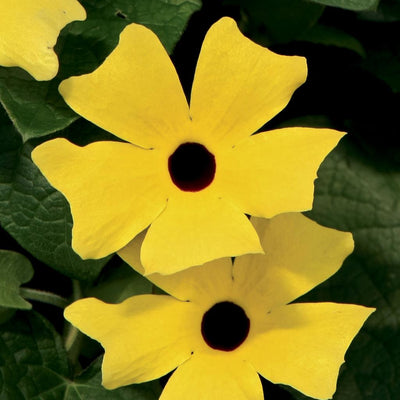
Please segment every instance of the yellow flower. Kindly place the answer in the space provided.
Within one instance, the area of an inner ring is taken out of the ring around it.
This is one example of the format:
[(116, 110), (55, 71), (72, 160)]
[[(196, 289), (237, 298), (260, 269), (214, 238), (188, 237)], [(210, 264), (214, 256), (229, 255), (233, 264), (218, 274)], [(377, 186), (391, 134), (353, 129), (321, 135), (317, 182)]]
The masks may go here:
[(53, 79), (58, 71), (58, 60), (53, 48), (56, 43), (60, 30), (69, 23), (75, 20), (82, 20), (86, 19), (86, 13), (82, 6), (75, 0), (1, 0), (0, 5), (0, 65), (8, 67), (18, 66), (29, 72), (38, 81)]
[[(374, 309), (350, 304), (324, 303), (289, 303), (333, 275), (353, 248), (352, 234), (322, 227), (297, 212), (277, 216), (270, 220), (255, 218), (253, 222), (263, 244), (268, 244), (267, 255), (248, 255), (237, 258), (233, 267), (231, 260), (226, 258), (170, 275), (153, 274), (148, 278), (171, 295), (141, 295), (132, 297), (119, 304), (107, 304), (93, 298), (79, 300), (65, 309), (65, 317), (86, 334), (101, 342), (105, 350), (102, 370), (104, 387), (111, 389), (121, 386), (155, 379), (177, 368), (168, 382), (161, 396), (161, 400), (211, 399), (228, 400), (255, 400), (264, 398), (257, 372), (272, 382), (289, 385), (309, 396), (321, 399), (330, 399), (335, 391), (339, 368), (344, 361), (345, 352), (362, 325)], [(135, 243), (136, 255), (132, 258), (132, 252), (125, 253), (129, 261), (137, 262), (140, 243)], [(139, 271), (141, 265), (133, 264)]]
[(330, 129), (288, 128), (251, 135), (286, 106), (295, 89), (305, 81), (307, 72), (305, 58), (277, 55), (245, 38), (231, 18), (223, 18), (211, 27), (204, 41), (196, 70), (189, 107), (172, 63), (155, 34), (143, 26), (131, 24), (122, 32), (119, 44), (102, 66), (92, 73), (66, 80), (60, 86), (60, 91), (67, 103), (79, 114), (127, 142), (97, 142), (84, 147), (75, 146), (64, 139), (56, 139), (43, 144), (34, 150), (33, 159), (53, 186), (62, 192), (70, 203), (74, 222), (71, 245), (82, 258), (99, 258), (124, 248), (138, 234), (150, 225), (141, 250), (141, 257), (147, 273), (159, 272), (168, 274), (221, 257), (263, 252), (256, 233), (245, 214), (268, 218), (283, 212), (300, 211), (312, 208), (313, 184), (319, 164), (344, 134)]

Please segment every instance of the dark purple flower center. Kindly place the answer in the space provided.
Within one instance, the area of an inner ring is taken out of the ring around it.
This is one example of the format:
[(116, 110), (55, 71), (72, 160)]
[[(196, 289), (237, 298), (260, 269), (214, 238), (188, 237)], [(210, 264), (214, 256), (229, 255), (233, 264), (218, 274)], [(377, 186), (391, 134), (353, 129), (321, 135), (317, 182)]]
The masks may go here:
[(225, 301), (216, 304), (212, 307), (204, 314), (201, 325), (201, 329), (202, 335), (205, 341), (211, 348), (224, 351), (232, 351), (241, 345), (247, 337), (250, 329), (250, 322), (244, 310), (239, 306), (231, 302)]
[(180, 145), (168, 159), (168, 166), (170, 175), (173, 182), (178, 188), (184, 191), (196, 192), (208, 187), (214, 178), (216, 169), (215, 156), (208, 151), (206, 147), (198, 143), (189, 142)]

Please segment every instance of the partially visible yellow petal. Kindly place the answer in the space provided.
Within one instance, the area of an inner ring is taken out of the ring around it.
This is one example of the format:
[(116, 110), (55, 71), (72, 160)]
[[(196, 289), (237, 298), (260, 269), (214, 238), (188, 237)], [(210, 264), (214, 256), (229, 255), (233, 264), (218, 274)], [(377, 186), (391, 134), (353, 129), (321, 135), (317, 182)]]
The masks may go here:
[(218, 302), (229, 301), (236, 301), (232, 296), (233, 277), (232, 276), (232, 262), (230, 258), (221, 258), (199, 266), (192, 267), (171, 275), (162, 275), (158, 273), (152, 274), (146, 277), (159, 287), (173, 296), (184, 301), (188, 300), (199, 305), (206, 311)]
[(344, 360), (344, 355), (355, 336), (374, 309), (350, 304), (320, 303), (300, 303), (282, 307), (272, 311), (265, 319), (263, 324), (259, 320), (253, 327), (253, 331), (244, 344), (239, 348), (241, 356), (251, 363), (256, 370), (267, 379), (275, 383), (289, 385), (309, 396), (319, 399), (331, 399), (335, 391), (339, 369)]
[(44, 143), (32, 151), (32, 158), (52, 185), (65, 195), (70, 204), (73, 218), (72, 247), (82, 258), (100, 258), (118, 250), (124, 246), (151, 223), (165, 208), (167, 201), (166, 189), (159, 174), (161, 159), (156, 150), (144, 150), (128, 143), (112, 142), (96, 142), (84, 147), (74, 145), (64, 139), (56, 139)]
[(75, 0), (1, 0), (0, 5), (0, 65), (8, 67), (18, 66), (26, 70), (38, 81), (49, 80), (55, 77), (58, 71), (58, 59), (53, 49), (61, 29), (69, 23), (75, 20), (83, 20), (87, 17), (84, 8)]
[(106, 388), (111, 389), (130, 384), (143, 382), (155, 379), (166, 374), (190, 358), (193, 348), (193, 335), (198, 334), (198, 322), (201, 316), (197, 315), (196, 309), (191, 303), (178, 301), (169, 296), (145, 295), (131, 297), (120, 304), (107, 304), (93, 298), (82, 299), (67, 307), (64, 313), (65, 318), (84, 333), (100, 342), (105, 349), (105, 354), (102, 368), (103, 384)]
[(266, 255), (247, 255), (240, 257), (235, 260), (233, 271), (234, 279), (237, 290), (250, 303), (250, 308), (259, 310), (264, 314), (277, 306), (283, 305), (292, 301), (310, 290), (333, 275), (341, 266), (344, 260), (352, 251), (354, 246), (351, 233), (339, 231), (321, 226), (299, 213), (280, 214), (271, 220), (256, 218), (250, 219), (258, 232)]
[[(217, 302), (230, 300), (232, 293), (232, 262), (230, 258), (221, 258), (207, 263), (203, 265), (192, 267), (176, 273), (168, 275), (162, 275), (158, 273), (153, 273), (145, 277), (151, 281), (166, 292), (183, 301), (189, 301), (202, 304), (206, 310)], [(141, 233), (126, 246), (118, 252), (118, 255), (138, 272), (142, 274), (145, 272), (140, 260), (140, 249), (145, 235)]]
[(215, 357), (209, 357), (195, 353), (193, 357), (178, 368), (171, 377), (166, 385), (162, 394), (159, 400), (203, 400), (207, 399), (230, 400), (263, 400), (263, 392), (260, 380), (255, 370), (246, 362), (222, 353), (218, 352)]
[[(118, 255), (137, 272), (143, 275), (145, 274), (145, 270), (140, 259), (140, 253), (142, 244), (147, 233), (146, 229), (139, 234), (130, 242), (124, 247), (118, 251)], [(153, 274), (151, 275), (147, 275), (148, 280)]]
[(141, 260), (147, 274), (158, 272), (162, 274), (171, 274), (195, 265), (200, 265), (213, 259), (250, 253), (261, 253), (262, 251), (257, 234), (246, 216), (228, 202), (222, 199), (201, 192), (171, 197), (165, 210), (151, 225), (144, 240), (141, 251)]
[(192, 89), (190, 109), (193, 124), (197, 130), (214, 141), (224, 141), (230, 145), (234, 145), (241, 139), (253, 133), (283, 109), (289, 101), (294, 91), (306, 80), (307, 70), (305, 58), (299, 57), (278, 55), (256, 44), (242, 35), (234, 20), (225, 17), (221, 19), (212, 26), (205, 37), (197, 65)]
[(322, 161), (345, 133), (329, 129), (299, 128), (285, 128), (254, 135), (242, 141), (228, 151), (220, 155), (219, 162), (219, 173), (218, 177), (226, 195), (244, 212), (253, 215), (269, 218), (283, 212), (302, 211), (311, 209), (313, 200), (314, 186), (314, 181), (317, 176), (317, 171)]
[(158, 147), (183, 136), (187, 131), (187, 125), (190, 121), (187, 102), (174, 67), (169, 57), (156, 35), (146, 27), (132, 23), (126, 27), (121, 34), (119, 44), (100, 67), (90, 74), (70, 78), (62, 82), (59, 88), (61, 94), (72, 109), (82, 116), (95, 124), (119, 137), (137, 145), (148, 148)]

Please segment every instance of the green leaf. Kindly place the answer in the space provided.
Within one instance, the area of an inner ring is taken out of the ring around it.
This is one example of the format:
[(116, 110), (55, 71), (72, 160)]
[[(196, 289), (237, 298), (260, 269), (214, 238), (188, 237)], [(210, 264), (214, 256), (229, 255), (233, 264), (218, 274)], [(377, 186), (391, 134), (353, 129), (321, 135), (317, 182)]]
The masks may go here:
[(310, 0), (310, 1), (328, 6), (336, 7), (356, 11), (360, 11), (374, 9), (378, 6), (380, 0)]
[(370, 47), (368, 53), (368, 57), (363, 64), (366, 69), (388, 84), (394, 93), (400, 93), (400, 40), (396, 40), (387, 41), (374, 48)]
[(0, 325), (12, 318), (16, 311), (16, 309), (9, 308), (5, 307), (0, 307)]
[[(233, 3), (238, 4), (247, 12), (250, 17), (250, 23), (245, 27), (249, 35), (258, 41), (265, 45), (288, 42), (296, 38), (315, 24), (322, 14), (324, 7), (316, 4), (313, 4), (303, 0), (231, 0)], [(260, 24), (262, 28), (255, 31), (251, 31)], [(262, 31), (262, 37), (258, 35), (258, 30)]]
[(116, 46), (120, 32), (126, 25), (134, 22), (146, 25), (156, 33), (168, 51), (170, 53), (180, 37), (191, 14), (200, 8), (201, 4), (200, 0), (112, 0), (81, 0), (87, 12), (87, 20), (83, 22), (75, 22), (67, 26), (61, 34), (56, 48), (60, 61), (60, 70), (58, 75), (54, 80), (47, 82), (37, 82), (27, 73), (17, 68), (8, 68), (0, 67), (0, 100), (12, 120), (25, 141), (31, 138), (43, 136), (63, 129), (79, 117), (67, 106), (58, 92), (58, 86), (61, 80), (68, 76), (86, 73), (94, 70)]
[(36, 257), (53, 268), (73, 278), (84, 280), (95, 279), (108, 259), (83, 261), (71, 248), (70, 244), (71, 240), (72, 219), (68, 203), (62, 195), (53, 188), (49, 184), (32, 162), (29, 154), (34, 146), (30, 143), (22, 144), (21, 139), (2, 109), (0, 112), (0, 223), (22, 246)]
[[(34, 312), (19, 312), (12, 320), (0, 326), (0, 398), (6, 400), (13, 400), (34, 399), (44, 388), (58, 385), (60, 381), (60, 375), (68, 376), (69, 372), (67, 357), (60, 338), (47, 321)], [(53, 399), (61, 399), (63, 396), (54, 396)], [(43, 400), (49, 399), (52, 397), (44, 397)]]
[(82, 22), (75, 22), (67, 26), (63, 32), (57, 46), (60, 55), (61, 75), (65, 76), (76, 75), (89, 72), (97, 68), (118, 43), (119, 35), (126, 25), (133, 23), (143, 24), (156, 33), (168, 53), (172, 52), (184, 29), (190, 16), (201, 7), (201, 0), (114, 0), (84, 0), (80, 1), (87, 11), (87, 19)]
[(111, 391), (104, 389), (101, 385), (100, 359), (98, 360), (79, 376), (75, 379), (71, 378), (67, 355), (63, 347), (60, 337), (46, 320), (38, 314), (30, 312), (31, 313), (20, 314), (7, 323), (0, 326), (0, 398), (6, 400), (125, 400), (157, 400), (160, 393), (160, 387), (157, 381), (141, 385), (135, 385)]
[(348, 49), (358, 53), (361, 57), (365, 57), (366, 55), (365, 51), (361, 43), (353, 36), (339, 29), (333, 27), (327, 26), (320, 24), (316, 24), (309, 30), (305, 32), (297, 38), (297, 40), (306, 41), (313, 43), (339, 47)]
[(382, 17), (382, 19), (381, 20), (389, 22), (398, 21), (400, 20), (400, 1), (398, 0), (386, 0), (381, 3), (378, 12)]
[(361, 20), (377, 22), (394, 22), (400, 20), (400, 0), (385, 0), (380, 3), (378, 8), (373, 10), (369, 10), (358, 13), (358, 18)]
[(359, 33), (359, 37), (362, 42), (368, 56), (363, 61), (362, 66), (368, 71), (386, 83), (391, 88), (394, 93), (400, 93), (400, 51), (399, 22), (392, 22), (400, 19), (400, 0), (389, 0), (381, 3), (377, 11), (360, 13), (358, 17), (361, 21), (357, 24)]
[(376, 307), (377, 311), (369, 318), (361, 332), (355, 339), (346, 355), (346, 362), (341, 372), (334, 400), (366, 400), (373, 399), (396, 400), (400, 398), (400, 382), (398, 375), (400, 368), (400, 184), (400, 168), (384, 164), (381, 160), (376, 160), (359, 149), (350, 139), (346, 138), (326, 159), (319, 171), (319, 178), (316, 183), (314, 207), (308, 215), (321, 224), (345, 231), (352, 231), (355, 242), (355, 250), (338, 273), (300, 300), (305, 301), (330, 301), (359, 304)]
[(0, 306), (4, 307), (20, 309), (31, 309), (31, 304), (23, 299), (20, 294), (19, 289), (20, 285), (31, 280), (34, 272), (30, 262), (27, 258), (20, 254), (12, 251), (4, 250), (0, 250)]
[(107, 274), (102, 275), (102, 281), (85, 293), (85, 296), (98, 298), (108, 303), (119, 303), (127, 298), (135, 295), (152, 293), (153, 284), (121, 260), (119, 265), (112, 265)]
[(6, 110), (22, 137), (24, 141), (34, 137), (44, 136), (64, 128), (78, 118), (79, 116), (70, 109), (59, 94), (58, 89), (59, 80), (55, 80), (43, 82), (35, 81), (28, 73), (21, 69), (0, 67), (0, 102)]

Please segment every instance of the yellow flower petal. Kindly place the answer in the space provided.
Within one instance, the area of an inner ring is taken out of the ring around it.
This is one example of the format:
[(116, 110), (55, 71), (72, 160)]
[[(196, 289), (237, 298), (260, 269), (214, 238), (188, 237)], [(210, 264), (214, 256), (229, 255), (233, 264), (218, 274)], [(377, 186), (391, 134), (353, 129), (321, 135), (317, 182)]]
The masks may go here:
[(8, 67), (18, 66), (26, 70), (38, 81), (49, 80), (55, 77), (58, 71), (58, 60), (53, 48), (56, 43), (60, 30), (69, 23), (75, 20), (83, 20), (87, 17), (84, 8), (75, 0), (1, 0), (0, 9), (0, 65)]
[[(192, 267), (174, 274), (166, 275), (162, 275), (158, 273), (154, 273), (146, 276), (153, 283), (174, 297), (183, 301), (189, 301), (202, 304), (206, 309), (212, 305), (219, 301), (224, 301), (231, 296), (233, 280), (232, 279), (232, 262), (230, 258), (220, 258), (199, 266)], [(125, 247), (118, 252), (118, 255), (138, 272), (143, 274), (145, 270), (142, 265), (140, 259), (140, 250), (145, 233), (141, 233)], [(214, 279), (208, 279), (211, 275)]]
[(247, 298), (253, 308), (258, 309), (263, 313), (269, 311), (274, 307), (286, 304), (307, 292), (334, 274), (341, 266), (344, 260), (353, 250), (353, 241), (351, 233), (338, 231), (321, 226), (299, 213), (290, 213), (277, 216), (270, 220), (252, 218), (253, 223), (259, 235), (266, 254), (262, 255), (246, 255), (236, 259), (234, 265), (233, 272), (235, 283), (242, 297)]
[(44, 143), (33, 150), (32, 157), (51, 184), (63, 193), (69, 201), (74, 221), (72, 235), (72, 247), (82, 258), (100, 258), (118, 250), (124, 246), (136, 235), (148, 226), (161, 212), (166, 207), (167, 199), (163, 185), (158, 173), (160, 158), (156, 150), (145, 150), (127, 143), (113, 142), (96, 142), (84, 147), (76, 146), (64, 139), (56, 139)]
[(331, 399), (336, 389), (336, 385), (339, 369), (344, 360), (344, 355), (355, 336), (374, 309), (350, 304), (320, 303), (305, 303), (285, 306), (274, 310), (263, 320), (257, 321), (257, 325), (253, 327), (252, 336), (241, 349), (240, 355), (248, 360), (260, 374), (272, 382), (290, 385), (308, 396), (320, 399)]
[(335, 147), (344, 133), (328, 129), (298, 128), (286, 128), (258, 134), (245, 139), (228, 151), (220, 156), (220, 165), (219, 178), (226, 194), (243, 212), (253, 215), (269, 218), (282, 212), (303, 211), (311, 209), (313, 200), (314, 184), (319, 166), (328, 153)]
[(103, 384), (106, 388), (111, 389), (128, 384), (152, 380), (164, 375), (189, 359), (193, 350), (193, 343), (192, 334), (198, 334), (196, 330), (199, 317), (196, 313), (196, 309), (191, 303), (178, 301), (168, 296), (142, 295), (129, 298), (120, 304), (107, 304), (93, 298), (80, 300), (67, 307), (64, 313), (65, 318), (87, 335), (99, 341), (105, 349), (102, 371), (103, 375)]
[(141, 251), (141, 259), (147, 275), (162, 270), (162, 274), (170, 274), (194, 265), (199, 265), (212, 259), (249, 253), (263, 253), (257, 234), (246, 216), (228, 202), (213, 196), (205, 194), (195, 193), (170, 198), (166, 209), (151, 225), (144, 240)]
[(289, 101), (294, 91), (305, 81), (307, 73), (306, 60), (301, 57), (278, 55), (256, 44), (242, 35), (238, 29), (234, 20), (227, 18), (222, 18), (210, 28), (203, 43), (195, 74), (191, 96), (190, 111), (193, 123), (197, 130), (207, 137), (212, 137), (214, 141), (224, 140), (227, 144), (234, 145), (241, 139), (253, 133), (283, 109)]
[(260, 380), (256, 372), (247, 362), (230, 357), (225, 357), (221, 353), (221, 357), (207, 357), (203, 355), (199, 355), (195, 354), (193, 357), (178, 368), (171, 377), (166, 385), (162, 394), (159, 400), (201, 400), (208, 399), (231, 400), (263, 400), (263, 392)]
[(69, 78), (61, 83), (59, 89), (66, 102), (80, 115), (117, 136), (137, 145), (148, 148), (158, 147), (165, 141), (170, 142), (172, 138), (181, 137), (187, 130), (187, 125), (190, 121), (187, 102), (174, 67), (169, 57), (156, 35), (144, 26), (132, 24), (126, 27), (121, 34), (119, 44), (100, 67), (92, 73), (82, 76)]

